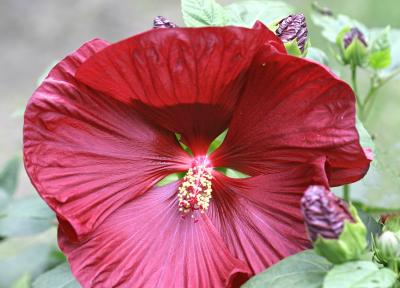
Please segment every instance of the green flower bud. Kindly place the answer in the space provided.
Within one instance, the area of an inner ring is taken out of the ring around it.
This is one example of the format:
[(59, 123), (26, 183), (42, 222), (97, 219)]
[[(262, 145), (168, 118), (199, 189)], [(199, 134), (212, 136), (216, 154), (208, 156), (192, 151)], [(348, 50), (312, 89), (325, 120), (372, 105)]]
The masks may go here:
[(382, 254), (387, 257), (393, 257), (397, 256), (400, 252), (400, 238), (394, 233), (390, 231), (385, 231), (379, 238), (378, 245), (381, 250)]
[(388, 266), (392, 266), (393, 263), (397, 263), (394, 266), (400, 267), (400, 233), (396, 233), (389, 231), (385, 231), (378, 239), (374, 239), (373, 247), (375, 260), (379, 263)]
[(358, 216), (356, 209), (353, 206), (349, 207), (339, 198), (323, 186), (310, 186), (305, 193), (301, 202), (301, 207), (308, 232), (313, 243), (315, 252), (324, 257), (332, 263), (339, 264), (354, 260), (358, 260), (365, 251), (367, 244), (366, 238), (367, 230)]
[(345, 65), (349, 64), (353, 66), (364, 66), (367, 61), (368, 51), (367, 46), (368, 48), (367, 42), (363, 33), (359, 29), (354, 27), (350, 29), (350, 28), (346, 27), (339, 33), (336, 41), (340, 51), (340, 58)]

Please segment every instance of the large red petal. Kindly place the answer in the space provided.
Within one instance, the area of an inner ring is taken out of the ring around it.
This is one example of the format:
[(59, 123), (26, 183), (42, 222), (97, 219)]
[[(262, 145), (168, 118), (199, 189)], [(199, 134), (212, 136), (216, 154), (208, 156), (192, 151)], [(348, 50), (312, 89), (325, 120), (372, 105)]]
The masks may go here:
[(316, 157), (325, 156), (327, 160), (327, 172), (331, 185), (339, 185), (359, 180), (368, 170), (370, 160), (366, 156), (359, 143), (359, 139), (355, 124), (355, 97), (350, 87), (332, 74), (324, 67), (313, 62), (284, 54), (265, 51), (256, 57), (248, 76), (248, 80), (241, 99), (238, 104), (229, 127), (229, 131), (224, 142), (212, 157), (214, 164), (218, 166), (231, 167), (251, 175), (257, 175), (272, 171), (282, 166), (284, 162), (289, 163), (309, 162)]
[(283, 52), (284, 47), (278, 38), (264, 26), (258, 23), (253, 29), (234, 27), (220, 27), (155, 29), (114, 44), (92, 57), (78, 70), (77, 77), (91, 87), (125, 103), (135, 106), (155, 122), (171, 131), (182, 134), (185, 141), (195, 154), (205, 154), (212, 140), (226, 129), (241, 90), (246, 70), (258, 50), (266, 44), (271, 45)]
[(180, 288), (189, 287), (193, 288), (214, 287), (238, 287), (249, 277), (250, 271), (246, 264), (232, 256), (208, 218), (204, 216), (196, 223), (190, 218), (183, 219), (178, 209), (176, 193), (179, 183), (173, 183), (166, 186), (154, 189), (119, 208), (82, 242), (76, 243), (71, 242), (64, 236), (63, 231), (59, 229), (59, 243), (62, 250), (67, 256), (73, 273), (84, 287), (169, 287)]
[(318, 183), (326, 186), (327, 181), (323, 166), (325, 162), (321, 159), (313, 165), (299, 165), (288, 168), (286, 171), (243, 179), (234, 179), (226, 177), (222, 174), (216, 173), (213, 188), (213, 196), (208, 213), (211, 220), (214, 224), (232, 253), (238, 258), (246, 262), (251, 268), (254, 273), (258, 273), (284, 258), (307, 248), (310, 246), (300, 210), (300, 200), (308, 185)]
[(71, 238), (88, 232), (114, 210), (129, 200), (142, 193), (160, 179), (169, 173), (186, 169), (187, 157), (179, 146), (173, 134), (147, 123), (129, 106), (94, 91), (75, 80), (74, 73), (84, 60), (108, 45), (104, 41), (96, 40), (86, 44), (66, 58), (55, 67), (43, 83), (35, 92), (30, 100), (25, 114), (24, 133), (24, 155), (25, 165), (32, 182), (40, 194), (57, 214), (61, 222), (70, 227)]

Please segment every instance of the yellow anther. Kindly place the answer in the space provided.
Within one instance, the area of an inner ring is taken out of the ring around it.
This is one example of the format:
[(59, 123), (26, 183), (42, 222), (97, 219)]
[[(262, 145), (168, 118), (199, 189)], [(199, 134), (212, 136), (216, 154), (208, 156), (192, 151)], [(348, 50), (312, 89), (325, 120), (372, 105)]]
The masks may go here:
[(188, 171), (183, 179), (182, 183), (178, 189), (178, 201), (179, 211), (185, 215), (191, 213), (191, 217), (194, 218), (194, 213), (198, 211), (199, 212), (204, 213), (209, 206), (209, 202), (211, 198), (212, 186), (212, 169), (211, 164), (206, 157), (199, 157), (194, 160), (192, 168), (188, 169)]

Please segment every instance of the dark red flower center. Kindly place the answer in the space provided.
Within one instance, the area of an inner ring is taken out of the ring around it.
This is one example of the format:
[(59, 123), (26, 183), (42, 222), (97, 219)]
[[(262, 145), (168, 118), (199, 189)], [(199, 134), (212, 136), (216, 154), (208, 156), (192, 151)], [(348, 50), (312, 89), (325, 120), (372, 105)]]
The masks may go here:
[(208, 208), (211, 197), (212, 189), (212, 173), (213, 167), (210, 159), (206, 156), (199, 156), (193, 159), (192, 165), (184, 177), (180, 186), (178, 189), (178, 202), (179, 210), (184, 216), (189, 215), (195, 219), (199, 213), (204, 213)]

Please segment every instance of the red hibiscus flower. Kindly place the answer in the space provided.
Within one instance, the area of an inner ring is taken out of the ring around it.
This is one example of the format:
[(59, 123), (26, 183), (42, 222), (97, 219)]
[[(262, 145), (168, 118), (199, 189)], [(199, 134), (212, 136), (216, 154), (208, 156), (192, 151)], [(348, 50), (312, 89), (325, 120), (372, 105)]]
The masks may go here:
[[(223, 27), (155, 29), (111, 45), (99, 39), (89, 42), (57, 64), (33, 95), (26, 109), (24, 131), (24, 152), (26, 169), (40, 195), (56, 213), (59, 220), (59, 245), (66, 255), (76, 278), (85, 287), (236, 287), (251, 276), (283, 258), (309, 246), (299, 206), (302, 194), (310, 184), (339, 185), (359, 180), (367, 171), (369, 162), (360, 146), (355, 126), (354, 95), (350, 87), (317, 63), (287, 55), (281, 41), (259, 22), (254, 28)], [(219, 172), (215, 167), (229, 167), (251, 176), (243, 179), (232, 179)], [(228, 132), (222, 145), (211, 156), (206, 153), (211, 142), (227, 128)], [(160, 187), (154, 185), (166, 176), (178, 172), (185, 172), (186, 176), (179, 181)], [(194, 153), (192, 157), (181, 148), (175, 133), (181, 134), (182, 140)]]

